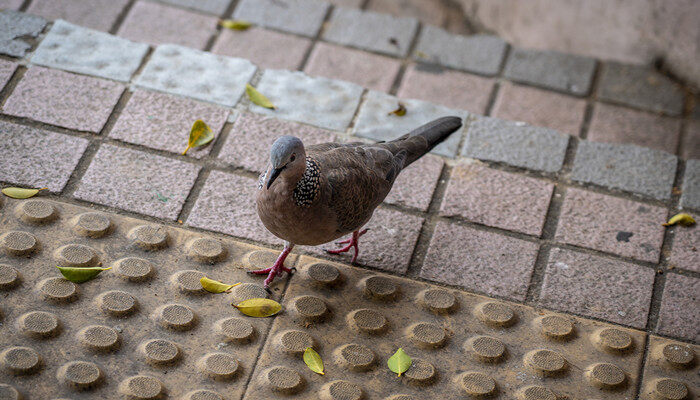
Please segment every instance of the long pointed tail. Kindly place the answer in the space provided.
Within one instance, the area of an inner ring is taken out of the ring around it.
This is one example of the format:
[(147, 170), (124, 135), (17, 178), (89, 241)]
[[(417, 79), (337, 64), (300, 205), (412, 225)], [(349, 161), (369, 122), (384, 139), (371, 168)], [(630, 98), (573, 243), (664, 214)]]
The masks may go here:
[(402, 150), (406, 151), (405, 159), (403, 168), (409, 165), (431, 150), (450, 136), (454, 132), (458, 130), (462, 127), (462, 118), (451, 116), (440, 118), (423, 125), (390, 143), (395, 143)]

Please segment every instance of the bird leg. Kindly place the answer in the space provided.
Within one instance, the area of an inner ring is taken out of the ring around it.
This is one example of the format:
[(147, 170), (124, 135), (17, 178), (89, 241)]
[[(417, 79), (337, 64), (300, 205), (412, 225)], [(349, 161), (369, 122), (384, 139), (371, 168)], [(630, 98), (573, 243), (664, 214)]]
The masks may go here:
[(332, 250), (325, 250), (331, 254), (338, 254), (342, 253), (347, 252), (354, 247), (355, 251), (351, 261), (351, 263), (355, 263), (356, 260), (359, 253), (359, 248), (358, 246), (359, 242), (359, 238), (366, 233), (369, 229), (368, 228), (361, 231), (353, 231), (351, 238), (338, 242), (336, 244), (347, 244), (346, 246), (338, 249)]
[(283, 265), (285, 260), (294, 247), (294, 244), (287, 242), (283, 250), (275, 262), (271, 267), (265, 269), (250, 271), (248, 273), (256, 275), (261, 275), (268, 274), (268, 275), (264, 282), (264, 287), (269, 293), (269, 286), (277, 275), (282, 275), (283, 271), (291, 274), (296, 271), (296, 268), (288, 268)]

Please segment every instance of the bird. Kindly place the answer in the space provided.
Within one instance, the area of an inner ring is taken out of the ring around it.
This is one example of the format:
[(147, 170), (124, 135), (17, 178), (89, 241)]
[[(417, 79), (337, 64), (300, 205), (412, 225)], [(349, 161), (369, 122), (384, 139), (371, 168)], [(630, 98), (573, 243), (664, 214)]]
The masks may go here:
[(283, 266), (285, 260), (296, 245), (316, 246), (330, 242), (349, 234), (349, 238), (337, 243), (344, 246), (327, 252), (337, 255), (355, 249), (351, 262), (355, 264), (359, 251), (359, 238), (369, 230), (361, 228), (370, 220), (374, 211), (389, 193), (399, 173), (462, 127), (462, 120), (458, 117), (451, 116), (439, 118), (393, 140), (376, 143), (353, 142), (347, 143), (328, 142), (305, 147), (301, 139), (293, 136), (282, 136), (276, 139), (270, 148), (270, 162), (258, 179), (256, 201), (257, 214), (265, 227), (274, 235), (286, 242), (284, 248), (271, 267), (248, 272), (257, 275), (267, 275), (263, 287), (269, 292), (269, 287), (275, 277), (285, 272), (291, 274), (297, 270)]

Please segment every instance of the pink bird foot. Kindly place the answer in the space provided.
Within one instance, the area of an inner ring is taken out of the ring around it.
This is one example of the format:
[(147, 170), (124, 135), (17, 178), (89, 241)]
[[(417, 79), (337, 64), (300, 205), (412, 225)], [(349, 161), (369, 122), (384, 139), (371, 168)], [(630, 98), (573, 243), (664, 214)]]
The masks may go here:
[(248, 271), (249, 274), (258, 275), (268, 275), (264, 282), (264, 287), (266, 291), (271, 292), (269, 286), (273, 281), (276, 276), (281, 276), (284, 271), (291, 275), (292, 273), (296, 272), (296, 267), (288, 268), (283, 265), (285, 260), (291, 251), (294, 245), (286, 245), (284, 249), (275, 262), (272, 267), (260, 270)]
[(343, 244), (347, 244), (347, 246), (338, 249), (332, 250), (325, 250), (331, 254), (340, 254), (348, 251), (354, 247), (355, 251), (350, 263), (355, 263), (356, 260), (359, 253), (359, 238), (366, 233), (369, 229), (368, 228), (361, 231), (354, 231), (350, 239), (343, 240), (336, 243), (340, 245)]

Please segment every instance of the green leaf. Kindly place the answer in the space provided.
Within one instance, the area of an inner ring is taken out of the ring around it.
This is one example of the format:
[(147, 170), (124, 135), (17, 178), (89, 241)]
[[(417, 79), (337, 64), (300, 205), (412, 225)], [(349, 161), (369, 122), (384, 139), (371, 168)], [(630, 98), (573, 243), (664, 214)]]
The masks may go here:
[(404, 352), (402, 348), (399, 348), (394, 355), (389, 358), (387, 363), (390, 370), (396, 373), (400, 376), (404, 372), (408, 370), (412, 363), (411, 358)]
[(253, 103), (262, 107), (270, 109), (276, 109), (276, 108), (269, 99), (255, 88), (249, 84), (246, 84), (246, 93), (250, 99)]
[(232, 306), (236, 307), (239, 311), (248, 316), (255, 317), (268, 317), (277, 314), (281, 309), (281, 305), (273, 300), (262, 298), (251, 299), (245, 300), (238, 304)]
[(7, 187), (0, 190), (3, 194), (9, 197), (17, 199), (24, 199), (32, 197), (36, 195), (40, 191), (48, 188), (35, 189), (31, 189), (14, 187)]
[(670, 226), (678, 224), (685, 226), (692, 226), (696, 222), (694, 218), (690, 215), (686, 213), (679, 213), (670, 218), (668, 222), (663, 224), (663, 226)]
[(406, 114), (407, 110), (404, 104), (400, 102), (398, 104), (398, 108), (390, 112), (389, 115), (403, 116)]
[(205, 290), (211, 293), (218, 293), (229, 292), (231, 288), (241, 284), (241, 282), (231, 285), (230, 285), (205, 277), (200, 278), (200, 283)]
[(309, 368), (310, 370), (324, 376), (324, 367), (323, 362), (319, 354), (314, 350), (310, 347), (307, 347), (304, 352), (303, 357), (304, 362)]
[(90, 280), (94, 278), (103, 271), (111, 269), (112, 267), (107, 268), (91, 267), (66, 267), (56, 266), (59, 270), (66, 279), (74, 283), (82, 283)]
[(237, 30), (241, 31), (246, 30), (252, 26), (252, 23), (244, 20), (234, 20), (229, 19), (225, 20), (221, 20), (219, 24), (223, 27), (228, 29)]
[(214, 139), (214, 135), (210, 127), (205, 123), (201, 120), (197, 119), (194, 123), (191, 129), (188, 142), (188, 146), (182, 154), (185, 155), (190, 148), (206, 145)]

